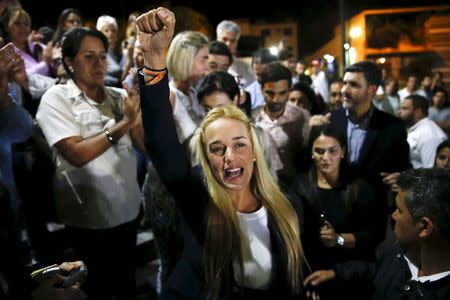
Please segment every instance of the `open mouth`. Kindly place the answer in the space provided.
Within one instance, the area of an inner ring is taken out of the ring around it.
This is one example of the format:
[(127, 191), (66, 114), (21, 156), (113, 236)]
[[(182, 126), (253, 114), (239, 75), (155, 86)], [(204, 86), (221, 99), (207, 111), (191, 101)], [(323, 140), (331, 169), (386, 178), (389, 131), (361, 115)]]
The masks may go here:
[(225, 175), (227, 179), (234, 179), (240, 177), (242, 174), (244, 169), (240, 167), (236, 168), (230, 169), (225, 170)]

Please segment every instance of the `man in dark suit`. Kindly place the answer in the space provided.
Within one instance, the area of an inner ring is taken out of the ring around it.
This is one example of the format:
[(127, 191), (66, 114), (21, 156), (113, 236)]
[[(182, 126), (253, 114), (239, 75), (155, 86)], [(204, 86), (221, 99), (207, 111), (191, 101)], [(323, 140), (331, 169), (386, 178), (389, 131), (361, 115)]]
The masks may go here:
[(374, 63), (363, 61), (349, 66), (345, 71), (342, 91), (344, 98), (344, 107), (330, 112), (329, 118), (331, 123), (344, 131), (347, 136), (349, 160), (351, 164), (355, 166), (358, 174), (372, 184), (375, 189), (380, 200), (384, 200), (380, 204), (385, 207), (389, 186), (383, 183), (383, 175), (402, 171), (410, 167), (409, 156), (409, 147), (407, 141), (407, 133), (401, 120), (377, 109), (372, 104), (372, 100), (381, 81), (381, 71)]

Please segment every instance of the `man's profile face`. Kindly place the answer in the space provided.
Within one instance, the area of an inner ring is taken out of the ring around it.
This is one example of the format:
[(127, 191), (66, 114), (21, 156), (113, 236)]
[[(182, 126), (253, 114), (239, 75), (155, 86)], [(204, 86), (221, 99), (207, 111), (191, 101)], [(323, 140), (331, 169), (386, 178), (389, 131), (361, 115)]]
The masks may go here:
[(264, 96), (265, 104), (269, 112), (274, 113), (279, 113), (283, 111), (288, 100), (289, 94), (289, 85), (287, 80), (281, 80), (274, 82), (266, 82), (262, 88), (263, 96)]
[(357, 108), (370, 102), (375, 93), (376, 88), (370, 88), (374, 86), (369, 86), (362, 72), (346, 72), (343, 79), (343, 85), (342, 90), (343, 96), (343, 106), (347, 108), (352, 110), (356, 110)]
[(227, 45), (231, 52), (234, 54), (237, 52), (237, 47), (238, 39), (237, 34), (233, 32), (228, 31), (226, 32), (221, 32), (217, 38), (218, 41), (222, 42)]
[(331, 108), (334, 109), (338, 109), (342, 107), (343, 105), (343, 95), (342, 91), (343, 83), (341, 82), (335, 82), (330, 85), (330, 92), (329, 103)]
[(399, 112), (399, 116), (408, 128), (414, 124), (414, 109), (413, 104), (411, 100), (407, 98), (400, 103)]
[(401, 248), (406, 249), (412, 245), (417, 244), (418, 240), (417, 230), (410, 213), (405, 203), (405, 198), (409, 192), (402, 190), (400, 190), (395, 199), (396, 205), (396, 210), (392, 213), (392, 217), (395, 222), (394, 232), (399, 244)]

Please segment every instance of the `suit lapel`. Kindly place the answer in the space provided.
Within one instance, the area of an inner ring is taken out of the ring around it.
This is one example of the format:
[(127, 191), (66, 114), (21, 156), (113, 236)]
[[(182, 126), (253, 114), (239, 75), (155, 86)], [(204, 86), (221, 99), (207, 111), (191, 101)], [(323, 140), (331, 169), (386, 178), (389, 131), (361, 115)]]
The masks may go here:
[(348, 121), (346, 116), (346, 112), (344, 108), (343, 108), (336, 110), (331, 113), (330, 123), (332, 124), (341, 130), (345, 134), (346, 140), (347, 138), (347, 125)]

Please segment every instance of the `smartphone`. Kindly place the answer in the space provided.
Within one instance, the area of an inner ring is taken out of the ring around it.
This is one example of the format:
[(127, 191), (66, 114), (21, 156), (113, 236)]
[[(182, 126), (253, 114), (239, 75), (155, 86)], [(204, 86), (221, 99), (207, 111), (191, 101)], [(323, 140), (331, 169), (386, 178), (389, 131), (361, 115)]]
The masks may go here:
[(40, 281), (40, 280), (45, 278), (49, 276), (49, 275), (60, 274), (61, 274), (61, 269), (55, 264), (33, 271), (30, 275), (32, 279)]
[(84, 279), (87, 275), (87, 269), (86, 265), (82, 264), (68, 275), (65, 279), (62, 285), (63, 288), (67, 288), (70, 287), (75, 284), (82, 279)]
[(8, 43), (8, 44), (1, 48), (0, 49), (0, 57), (4, 57), (5, 56), (10, 55), (15, 52), (14, 48), (12, 43)]

